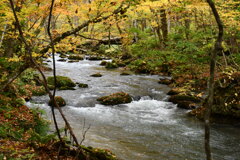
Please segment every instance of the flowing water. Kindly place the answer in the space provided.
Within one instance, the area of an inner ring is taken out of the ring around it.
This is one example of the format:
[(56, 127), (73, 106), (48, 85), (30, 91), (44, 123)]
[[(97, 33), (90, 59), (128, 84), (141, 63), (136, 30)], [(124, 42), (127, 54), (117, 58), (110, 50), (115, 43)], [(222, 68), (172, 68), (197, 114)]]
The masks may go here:
[[(83, 144), (87, 146), (106, 148), (114, 152), (120, 159), (127, 160), (201, 160), (205, 159), (204, 148), (204, 130), (203, 123), (191, 117), (186, 116), (187, 111), (176, 107), (176, 105), (166, 101), (168, 97), (166, 94), (169, 89), (167, 86), (158, 84), (159, 76), (140, 75), (120, 76), (121, 71), (117, 69), (115, 70), (107, 70), (103, 67), (99, 65), (100, 61), (91, 61), (85, 60), (76, 63), (56, 62), (58, 75), (67, 76), (71, 78), (74, 82), (87, 83), (90, 88), (80, 88), (76, 87), (76, 90), (71, 90), (57, 91), (57, 95), (64, 97), (67, 103), (63, 110), (66, 116), (80, 141), (82, 140), (83, 132), (90, 124), (90, 129), (88, 130)], [(240, 160), (240, 129), (239, 125), (221, 125), (213, 124), (211, 130), (211, 143), (214, 160)], [(122, 105), (110, 106), (102, 106), (96, 100), (98, 97), (121, 91), (126, 92), (132, 95), (135, 100), (131, 103)], [(49, 119), (52, 120), (49, 106), (47, 105), (48, 99), (47, 95), (46, 96), (34, 97), (32, 102), (26, 104), (30, 107), (39, 107), (45, 110)], [(98, 78), (90, 77), (90, 75), (99, 72), (104, 76)], [(61, 127), (65, 126), (58, 113), (57, 115), (58, 122)], [(46, 73), (48, 76), (52, 73)]]

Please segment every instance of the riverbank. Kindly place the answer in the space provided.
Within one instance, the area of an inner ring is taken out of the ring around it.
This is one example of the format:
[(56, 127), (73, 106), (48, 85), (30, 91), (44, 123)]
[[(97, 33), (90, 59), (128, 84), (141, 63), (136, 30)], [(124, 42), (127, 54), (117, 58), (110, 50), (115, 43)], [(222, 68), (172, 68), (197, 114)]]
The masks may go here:
[[(58, 159), (76, 159), (76, 157), (82, 158), (87, 157), (92, 160), (104, 159), (107, 160), (112, 160), (116, 159), (116, 156), (108, 150), (82, 146), (78, 148), (71, 144), (67, 137), (62, 143), (56, 138), (56, 133), (49, 133), (50, 129), (49, 127), (50, 123), (49, 121), (43, 118), (44, 111), (38, 108), (30, 108), (25, 105), (26, 101), (32, 100), (32, 96), (41, 96), (46, 94), (46, 93), (43, 87), (39, 82), (39, 75), (32, 69), (28, 69), (17, 79), (6, 88), (4, 92), (0, 93), (0, 122), (0, 159), (47, 159), (51, 158)], [(58, 151), (61, 147), (61, 152)]]

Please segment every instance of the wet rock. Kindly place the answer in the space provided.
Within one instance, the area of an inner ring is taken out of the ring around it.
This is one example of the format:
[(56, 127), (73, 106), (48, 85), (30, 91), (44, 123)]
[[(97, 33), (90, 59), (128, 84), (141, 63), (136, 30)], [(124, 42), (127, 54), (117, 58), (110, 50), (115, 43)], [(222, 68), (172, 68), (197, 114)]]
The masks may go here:
[(118, 65), (116, 63), (112, 62), (107, 62), (106, 66), (104, 66), (108, 69), (113, 69), (118, 68)]
[(87, 59), (91, 61), (96, 61), (103, 60), (103, 58), (99, 56), (91, 56)]
[(63, 86), (58, 88), (60, 90), (77, 90), (75, 88), (67, 86)]
[[(56, 85), (56, 87), (60, 89), (60, 88), (63, 89), (67, 89), (65, 88), (71, 89), (77, 85), (70, 79), (70, 78), (62, 76), (56, 76), (57, 80)], [(48, 85), (50, 85), (54, 86), (54, 77), (48, 77), (47, 79)]]
[(98, 73), (96, 73), (89, 76), (93, 77), (102, 77), (102, 74)]
[(96, 100), (99, 101), (101, 104), (106, 105), (116, 105), (121, 104), (130, 103), (132, 100), (131, 96), (127, 93), (121, 92), (116, 92), (118, 93), (114, 93), (110, 95), (101, 97)]
[(71, 55), (69, 55), (68, 58), (70, 60), (83, 60), (85, 58), (83, 56), (75, 54)]
[(102, 66), (105, 66), (108, 62), (107, 61), (103, 61), (99, 64)]
[(172, 79), (164, 78), (159, 78), (161, 79), (157, 82), (161, 84), (169, 85), (173, 82)]
[(174, 95), (169, 98), (169, 102), (171, 102), (177, 104), (177, 107), (185, 109), (195, 109), (197, 105), (197, 103), (200, 103), (201, 101), (201, 99), (197, 97), (188, 95)]
[(60, 59), (56, 61), (65, 62), (67, 61), (67, 60), (63, 58)]
[(174, 95), (169, 98), (169, 102), (173, 102), (173, 103), (177, 104), (182, 101), (188, 101), (196, 103), (200, 103), (201, 101), (202, 100), (198, 98), (198, 97), (186, 95)]
[(46, 62), (53, 62), (51, 60), (47, 60)]
[(179, 101), (177, 105), (177, 107), (185, 109), (195, 109), (197, 105), (194, 103), (190, 101)]
[[(55, 96), (55, 99), (56, 103), (60, 106), (58, 107), (62, 107), (66, 105), (66, 103), (64, 99), (60, 96)], [(53, 106), (53, 102), (50, 100), (48, 104), (49, 106)]]
[(123, 76), (127, 76), (131, 74), (127, 72), (123, 72), (119, 75)]
[(78, 85), (79, 88), (88, 88), (88, 84), (80, 83)]
[(68, 63), (72, 63), (79, 62), (79, 60), (69, 60)]

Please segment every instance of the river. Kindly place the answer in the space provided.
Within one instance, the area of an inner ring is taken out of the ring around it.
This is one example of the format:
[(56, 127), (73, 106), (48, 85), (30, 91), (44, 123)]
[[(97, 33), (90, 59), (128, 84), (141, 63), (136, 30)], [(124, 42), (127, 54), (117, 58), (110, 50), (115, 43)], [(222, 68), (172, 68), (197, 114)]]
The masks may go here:
[[(120, 76), (121, 69), (107, 70), (98, 64), (102, 61), (92, 61), (84, 60), (76, 63), (69, 63), (56, 61), (57, 71), (57, 75), (68, 76), (75, 82), (84, 83), (88, 84), (90, 88), (81, 88), (75, 87), (77, 90), (71, 90), (57, 91), (57, 95), (61, 96), (67, 101), (67, 106), (62, 108), (67, 118), (74, 129), (75, 133), (81, 142), (83, 132), (90, 125), (90, 129), (86, 132), (86, 137), (83, 143), (84, 145), (109, 149), (114, 153), (122, 160), (201, 160), (205, 159), (204, 147), (204, 127), (203, 123), (196, 119), (186, 115), (187, 111), (176, 107), (177, 106), (167, 101), (168, 96), (166, 94), (170, 89), (165, 85), (157, 84), (160, 76), (152, 75), (138, 75)], [(213, 124), (211, 127), (211, 143), (214, 160), (240, 160), (240, 129), (239, 125), (233, 125)], [(95, 100), (99, 97), (120, 91), (126, 92), (134, 97), (134, 101), (128, 104), (113, 106), (102, 106)], [(48, 96), (33, 97), (32, 101), (26, 103), (30, 107), (38, 107), (46, 111), (48, 119), (52, 121), (50, 108), (47, 104), (48, 100)], [(61, 127), (65, 126), (59, 114), (57, 114), (58, 123)], [(103, 77), (91, 77), (90, 75), (99, 72)], [(49, 71), (45, 75), (52, 75)], [(48, 62), (51, 67), (51, 62)]]

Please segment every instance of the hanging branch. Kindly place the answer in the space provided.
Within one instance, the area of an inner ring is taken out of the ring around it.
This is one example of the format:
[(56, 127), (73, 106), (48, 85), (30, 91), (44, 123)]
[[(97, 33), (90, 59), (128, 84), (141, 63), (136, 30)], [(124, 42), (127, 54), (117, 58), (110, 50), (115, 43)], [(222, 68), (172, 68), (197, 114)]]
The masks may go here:
[(214, 92), (214, 81), (215, 73), (216, 59), (217, 55), (220, 55), (222, 51), (223, 32), (223, 25), (220, 17), (213, 1), (211, 0), (206, 0), (210, 7), (212, 11), (218, 26), (218, 31), (219, 29), (217, 40), (216, 40), (214, 48), (211, 55), (210, 66), (210, 76), (209, 81), (208, 96), (208, 100), (207, 107), (205, 113), (205, 148), (206, 156), (207, 160), (212, 160), (210, 144), (210, 122), (211, 108), (213, 104)]

